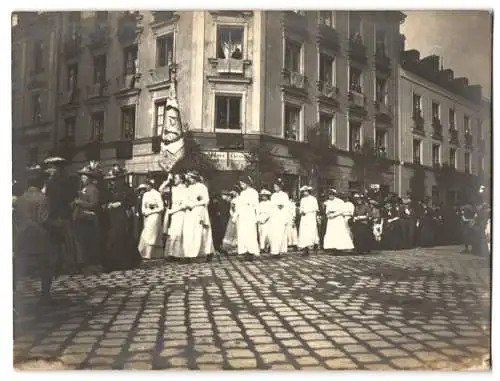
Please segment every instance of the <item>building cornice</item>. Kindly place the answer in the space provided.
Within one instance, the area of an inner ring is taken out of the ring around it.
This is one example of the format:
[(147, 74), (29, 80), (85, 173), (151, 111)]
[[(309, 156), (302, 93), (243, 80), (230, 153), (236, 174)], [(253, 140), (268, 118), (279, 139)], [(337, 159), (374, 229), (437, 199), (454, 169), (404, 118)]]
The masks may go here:
[(411, 71), (405, 69), (400, 66), (400, 78), (405, 79), (424, 87), (433, 92), (438, 93), (442, 96), (460, 104), (475, 111), (479, 113), (481, 108), (481, 106), (475, 103), (460, 95), (454, 93), (416, 74)]

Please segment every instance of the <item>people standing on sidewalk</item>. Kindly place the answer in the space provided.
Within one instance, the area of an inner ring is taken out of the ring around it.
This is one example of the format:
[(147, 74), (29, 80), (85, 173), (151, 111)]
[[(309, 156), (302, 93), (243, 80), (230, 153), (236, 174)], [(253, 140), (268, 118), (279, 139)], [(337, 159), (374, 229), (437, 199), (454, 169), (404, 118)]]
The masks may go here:
[(186, 206), (186, 190), (185, 179), (181, 174), (177, 173), (173, 177), (171, 188), (171, 206), (166, 212), (170, 220), (170, 224), (167, 233), (167, 244), (165, 248), (164, 256), (179, 259), (184, 258), (183, 245), (183, 231)]
[(371, 219), (370, 209), (364, 199), (357, 193), (354, 197), (355, 205), (352, 225), (353, 241), (356, 252), (362, 254), (370, 253), (374, 245), (373, 229), (372, 231), (370, 217)]
[(135, 197), (136, 195), (134, 206), (134, 236), (137, 242), (139, 242), (140, 238), (143, 229), (143, 225), (142, 204), (142, 199), (144, 194), (147, 190), (147, 186), (144, 182), (135, 189)]
[(138, 267), (141, 261), (141, 257), (138, 251), (134, 234), (134, 217), (135, 195), (133, 191), (126, 182), (126, 178), (127, 172), (119, 166), (114, 166), (104, 178), (107, 182), (108, 188), (108, 198), (104, 206), (106, 211), (109, 224), (109, 228), (106, 237), (105, 251), (103, 254), (103, 271), (108, 272), (132, 269)]
[(325, 212), (327, 220), (326, 230), (324, 240), (324, 249), (328, 251), (340, 251), (353, 250), (354, 248), (349, 227), (345, 217), (346, 211), (346, 205), (341, 199), (337, 197), (337, 191), (334, 189), (330, 189), (328, 193), (328, 199), (325, 203)]
[(101, 251), (101, 245), (100, 222), (99, 218), (101, 209), (99, 190), (97, 184), (101, 180), (102, 174), (95, 163), (93, 162), (76, 172), (79, 174), (82, 187), (78, 193), (77, 197), (72, 203), (74, 212), (75, 228), (77, 235), (77, 240), (82, 251), (85, 262), (91, 266), (99, 266), (102, 264)]
[(270, 218), (272, 211), (272, 205), (270, 200), (271, 192), (266, 189), (262, 189), (260, 193), (261, 200), (257, 209), (258, 227), (260, 249), (261, 253), (265, 252), (269, 249), (270, 245)]
[(51, 301), (50, 290), (55, 275), (58, 258), (56, 245), (61, 233), (56, 221), (51, 220), (48, 197), (41, 192), (44, 185), (43, 170), (37, 165), (27, 169), (27, 189), (16, 201), (13, 221), (17, 230), (16, 238), (14, 264), (14, 289), (19, 278), (23, 276), (34, 276), (41, 281), (41, 303), (47, 303)]
[(272, 210), (269, 223), (270, 235), (270, 249), (271, 255), (278, 257), (282, 254), (286, 253), (288, 248), (288, 241), (287, 230), (290, 219), (290, 203), (288, 195), (283, 190), (283, 181), (279, 179), (273, 184), (274, 192), (271, 197)]
[(253, 188), (251, 179), (247, 176), (242, 176), (239, 181), (239, 185), (242, 190), (240, 194), (236, 208), (236, 224), (238, 233), (237, 240), (238, 255), (244, 255), (246, 260), (250, 261), (260, 254), (257, 229), (257, 208), (259, 204), (259, 196), (257, 191)]
[(57, 246), (59, 258), (59, 262), (57, 271), (61, 273), (77, 273), (81, 271), (84, 265), (84, 259), (76, 238), (72, 214), (71, 202), (75, 199), (77, 192), (77, 188), (75, 182), (65, 173), (64, 168), (67, 163), (66, 159), (59, 157), (49, 157), (43, 162), (49, 167), (45, 170), (49, 177), (46, 182), (45, 191), (49, 204), (50, 219), (57, 223), (61, 239)]
[(211, 260), (215, 250), (213, 243), (212, 232), (208, 211), (209, 197), (209, 192), (200, 175), (195, 171), (189, 171), (186, 175), (189, 184), (186, 190), (186, 212), (184, 217), (183, 238), (183, 244), (184, 254), (186, 258), (193, 258), (202, 257)]
[(313, 188), (309, 186), (303, 186), (300, 190), (302, 197), (300, 201), (300, 216), (299, 235), (298, 239), (299, 243), (299, 247), (303, 252), (307, 256), (314, 247), (319, 244), (319, 239), (317, 221), (317, 215), (319, 208), (317, 200), (311, 193)]
[(230, 202), (229, 200), (230, 205), (229, 216), (227, 223), (223, 240), (222, 247), (224, 253), (229, 254), (234, 254), (237, 250), (237, 234), (236, 215), (236, 211), (238, 200), (240, 188), (236, 187), (229, 192)]
[(146, 181), (147, 189), (143, 197), (141, 208), (144, 219), (144, 225), (139, 242), (138, 249), (143, 259), (147, 260), (160, 258), (163, 256), (162, 235), (162, 228), (163, 224), (162, 213), (164, 210), (164, 201), (159, 191), (154, 188), (154, 182), (152, 178), (150, 178)]

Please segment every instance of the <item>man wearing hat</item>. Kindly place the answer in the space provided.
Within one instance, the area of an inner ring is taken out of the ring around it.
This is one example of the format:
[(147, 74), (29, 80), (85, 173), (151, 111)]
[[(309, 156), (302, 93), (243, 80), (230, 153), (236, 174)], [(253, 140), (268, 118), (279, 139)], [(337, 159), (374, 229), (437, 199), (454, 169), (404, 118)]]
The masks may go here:
[(47, 167), (48, 179), (46, 183), (45, 194), (47, 195), (49, 203), (49, 211), (51, 220), (57, 221), (60, 231), (60, 241), (58, 246), (59, 262), (59, 271), (70, 273), (78, 272), (84, 264), (84, 259), (79, 246), (76, 241), (75, 230), (72, 218), (72, 212), (71, 203), (75, 199), (77, 192), (76, 181), (74, 182), (64, 173), (64, 168), (67, 164), (66, 159), (59, 157), (49, 157), (44, 162)]
[(370, 209), (360, 194), (355, 194), (354, 199), (355, 202), (352, 229), (354, 246), (358, 253), (363, 254), (371, 252), (374, 244), (373, 239), (373, 231), (370, 224)]
[(97, 163), (93, 162), (76, 172), (79, 174), (82, 187), (78, 194), (77, 198), (73, 201), (75, 223), (78, 242), (82, 251), (85, 262), (90, 265), (94, 266), (101, 265), (101, 240), (99, 220), (101, 210), (99, 189), (97, 185), (102, 176)]
[(27, 180), (28, 189), (17, 199), (14, 214), (14, 222), (17, 228), (16, 243), (16, 249), (14, 261), (14, 285), (21, 275), (35, 275), (41, 280), (41, 302), (50, 302), (50, 292), (52, 281), (54, 277), (57, 263), (56, 244), (53, 238), (59, 234), (50, 218), (49, 200), (41, 191), (44, 181), (43, 172), (40, 166), (28, 167)]
[(302, 195), (299, 210), (301, 216), (300, 221), (298, 242), (299, 240), (299, 248), (303, 251), (305, 256), (309, 255), (309, 250), (312, 249), (319, 244), (319, 239), (317, 223), (317, 215), (319, 208), (317, 200), (311, 193), (312, 187), (306, 185), (306, 186), (301, 187), (300, 191)]
[(244, 255), (246, 260), (253, 260), (255, 256), (260, 255), (257, 230), (257, 208), (259, 204), (259, 196), (257, 191), (253, 188), (251, 179), (247, 176), (242, 176), (239, 181), (239, 185), (242, 190), (240, 193), (236, 210), (236, 219), (238, 235), (237, 237), (238, 247), (238, 255)]

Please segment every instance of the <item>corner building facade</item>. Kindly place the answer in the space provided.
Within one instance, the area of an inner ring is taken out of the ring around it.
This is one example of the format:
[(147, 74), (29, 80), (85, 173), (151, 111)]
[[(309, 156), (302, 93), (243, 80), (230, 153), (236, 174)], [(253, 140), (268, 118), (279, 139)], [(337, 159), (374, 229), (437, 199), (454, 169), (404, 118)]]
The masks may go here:
[(440, 57), (432, 56), (421, 58), (417, 50), (409, 50), (402, 53), (402, 64), (400, 80), (400, 98), (401, 162), (398, 170), (399, 174), (398, 192), (403, 195), (413, 193), (419, 198), (424, 196), (431, 197), (434, 203), (460, 203), (471, 200), (481, 184), (489, 186), (491, 175), (491, 104), (482, 98), (481, 87), (476, 85), (469, 85), (467, 78), (455, 78), (452, 70), (440, 68)]
[(292, 153), (307, 140), (307, 129), (316, 124), (327, 132), (330, 148), (336, 151), (338, 158), (323, 177), (320, 186), (334, 186), (341, 190), (359, 187), (359, 180), (353, 171), (354, 155), (366, 141), (371, 140), (391, 164), (380, 177), (380, 183), (390, 190), (396, 190), (396, 173), (393, 159), (398, 157), (398, 102), (400, 37), (399, 27), (405, 16), (399, 12), (297, 11), (215, 11), (175, 12), (62, 12), (57, 89), (53, 94), (56, 116), (52, 142), (73, 152), (75, 166), (90, 158), (99, 159), (105, 166), (117, 161), (126, 166), (131, 173), (139, 175), (160, 170), (157, 164), (159, 146), (157, 137), (164, 121), (165, 100), (174, 75), (177, 80), (177, 90), (182, 119), (221, 170), (213, 174), (214, 187), (228, 187), (236, 180), (236, 172), (245, 168), (245, 153), (252, 144), (269, 144), (276, 160), (282, 163), (284, 178), (290, 191), (296, 191), (301, 184), (309, 181), (299, 159)]

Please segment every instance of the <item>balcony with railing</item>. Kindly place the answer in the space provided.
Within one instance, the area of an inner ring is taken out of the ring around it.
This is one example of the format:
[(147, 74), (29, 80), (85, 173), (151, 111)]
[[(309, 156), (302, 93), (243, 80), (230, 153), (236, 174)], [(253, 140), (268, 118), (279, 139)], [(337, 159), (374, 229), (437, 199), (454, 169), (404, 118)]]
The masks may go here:
[(374, 156), (380, 158), (387, 158), (387, 150), (385, 146), (376, 146), (378, 147), (374, 147)]
[(459, 133), (457, 129), (451, 126), (450, 125), (449, 134), (449, 142), (450, 144), (459, 145)]
[(64, 106), (76, 106), (78, 105), (80, 101), (80, 97), (81, 93), (79, 88), (75, 88), (64, 91), (61, 95), (61, 105)]
[(389, 104), (387, 95), (383, 95), (385, 96), (379, 96), (374, 102), (375, 109), (377, 113), (376, 118), (381, 121), (387, 122), (391, 121), (393, 116), (392, 112), (392, 108)]
[(466, 131), (464, 134), (465, 147), (470, 148), (474, 147), (473, 146), (473, 136), (470, 131)]
[(132, 12), (128, 11), (123, 12), (119, 19), (118, 24), (118, 37), (121, 43), (124, 44), (130, 43), (135, 41), (138, 35), (142, 32), (143, 28), (142, 19), (142, 15), (137, 11)]
[(116, 87), (118, 91), (137, 90), (139, 90), (139, 85), (140, 75), (138, 74), (122, 74), (116, 78)]
[(443, 128), (440, 120), (438, 117), (434, 117), (432, 123), (432, 137), (433, 139), (442, 140), (443, 138)]
[(359, 34), (354, 34), (349, 40), (349, 55), (352, 59), (362, 63), (366, 63), (367, 59), (366, 47), (363, 43), (361, 38)]
[(215, 71), (214, 75), (231, 75), (242, 76), (245, 74), (245, 70), (246, 66), (250, 65), (250, 61), (241, 59), (233, 58), (210, 58), (209, 61)]
[(93, 25), (89, 35), (89, 45), (90, 49), (99, 49), (107, 45), (110, 37), (110, 29), (105, 23), (101, 22), (97, 22)]
[(326, 101), (333, 103), (338, 104), (339, 89), (330, 82), (332, 81), (317, 81), (318, 98), (321, 100)]
[(415, 111), (412, 117), (412, 118), (414, 122), (412, 130), (413, 133), (420, 135), (425, 136), (425, 125), (421, 110), (417, 110), (419, 111)]
[(366, 96), (362, 92), (361, 87), (357, 86), (351, 86), (351, 89), (348, 94), (349, 108), (352, 112), (365, 115), (367, 113), (366, 106)]
[(103, 82), (101, 83), (96, 83), (92, 85), (88, 86), (87, 93), (87, 98), (90, 99), (105, 97), (108, 95), (108, 84), (107, 82)]
[(302, 92), (306, 92), (306, 78), (303, 74), (285, 69), (283, 69), (281, 73), (281, 87), (285, 89), (297, 90)]

